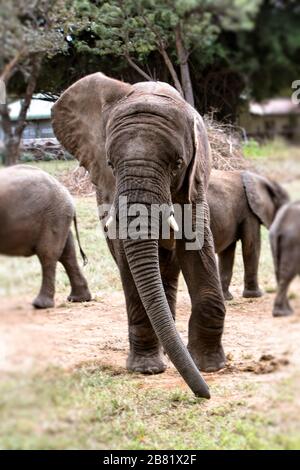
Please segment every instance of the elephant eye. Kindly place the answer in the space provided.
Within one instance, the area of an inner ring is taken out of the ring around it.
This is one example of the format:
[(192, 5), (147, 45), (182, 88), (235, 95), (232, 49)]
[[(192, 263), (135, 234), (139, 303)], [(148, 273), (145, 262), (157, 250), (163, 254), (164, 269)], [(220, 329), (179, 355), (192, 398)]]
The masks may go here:
[(183, 161), (183, 157), (182, 159), (181, 157), (177, 159), (175, 163), (173, 163), (171, 169), (171, 173), (173, 177), (177, 176), (178, 172), (178, 170), (182, 167)]
[(107, 160), (107, 165), (113, 169), (114, 168), (112, 163), (111, 160)]

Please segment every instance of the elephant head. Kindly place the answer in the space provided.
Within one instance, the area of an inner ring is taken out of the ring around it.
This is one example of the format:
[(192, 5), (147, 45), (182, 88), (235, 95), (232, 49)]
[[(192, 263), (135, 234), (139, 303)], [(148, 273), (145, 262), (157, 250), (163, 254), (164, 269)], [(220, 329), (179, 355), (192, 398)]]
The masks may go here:
[[(149, 207), (153, 204), (167, 204), (171, 206), (172, 202), (192, 203), (207, 187), (210, 168), (210, 151), (205, 129), (202, 119), (181, 97), (178, 92), (166, 83), (156, 82), (148, 82), (131, 85), (107, 77), (100, 72), (81, 79), (64, 92), (53, 108), (53, 125), (56, 136), (68, 151), (72, 153), (89, 172), (93, 182), (106, 198), (114, 201), (114, 211), (120, 218), (119, 196), (126, 196), (129, 205), (139, 203)], [(158, 239), (127, 239), (122, 241), (127, 260), (141, 299), (154, 329), (164, 348), (177, 369), (196, 395), (209, 398), (209, 390), (177, 332), (164, 291), (159, 268)]]
[(242, 172), (242, 177), (245, 190), (249, 205), (254, 214), (258, 217), (262, 224), (269, 228), (273, 221), (278, 210), (289, 201), (289, 196), (285, 189), (277, 183), (257, 174), (248, 171)]

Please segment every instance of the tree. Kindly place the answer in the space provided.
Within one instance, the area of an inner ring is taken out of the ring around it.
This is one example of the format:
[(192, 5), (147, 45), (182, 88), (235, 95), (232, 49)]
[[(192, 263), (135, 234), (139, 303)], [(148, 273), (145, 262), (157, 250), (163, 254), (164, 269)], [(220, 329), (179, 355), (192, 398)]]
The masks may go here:
[[(257, 16), (254, 28), (246, 34), (240, 35), (239, 42), (239, 48), (243, 54), (247, 54), (251, 58), (243, 68), (243, 71), (248, 78), (248, 89), (252, 96), (259, 100), (281, 93), (291, 96), (291, 83), (300, 76), (300, 6), (298, 0), (264, 0)], [(236, 60), (240, 63), (240, 55)]]
[(34, 93), (43, 61), (47, 57), (51, 57), (59, 51), (67, 50), (67, 44), (65, 38), (70, 25), (70, 18), (72, 18), (72, 2), (60, 0), (10, 0), (1, 11), (0, 22), (0, 36), (3, 46), (0, 61), (0, 79), (5, 83), (9, 92), (13, 78), (24, 85), (23, 97), (19, 116), (15, 124), (10, 120), (8, 103), (0, 105), (1, 122), (4, 133), (4, 161), (6, 165), (11, 165), (16, 163), (19, 157), (21, 137), (26, 124), (26, 115)]
[[(142, 80), (156, 79), (169, 82), (175, 86), (203, 114), (214, 108), (216, 118), (234, 121), (242, 100), (254, 98), (261, 99), (284, 93), (291, 93), (290, 84), (300, 76), (299, 48), (300, 40), (300, 9), (298, 0), (173, 0), (109, 0), (75, 0), (76, 25), (70, 34), (67, 54), (60, 53), (52, 58), (44, 60), (37, 85), (37, 90), (50, 91), (56, 95), (82, 76), (99, 70), (111, 76), (133, 83)], [(14, 90), (19, 85), (14, 81)]]
[[(75, 44), (79, 51), (91, 52), (102, 56), (106, 55), (121, 56), (146, 80), (154, 79), (149, 67), (146, 72), (142, 66), (147, 63), (152, 52), (157, 51), (163, 59), (174, 85), (190, 104), (194, 106), (194, 94), (189, 63), (191, 54), (196, 52), (200, 54), (203, 49), (210, 48), (210, 55), (217, 47), (217, 40), (222, 30), (231, 28), (240, 29), (247, 28), (252, 25), (261, 0), (244, 1), (246, 0), (144, 0), (137, 2), (133, 0), (93, 1), (86, 0), (77, 2), (77, 14), (82, 15), (87, 15), (91, 20), (88, 31), (90, 35), (83, 38), (79, 35)], [(209, 54), (204, 54), (205, 59)]]

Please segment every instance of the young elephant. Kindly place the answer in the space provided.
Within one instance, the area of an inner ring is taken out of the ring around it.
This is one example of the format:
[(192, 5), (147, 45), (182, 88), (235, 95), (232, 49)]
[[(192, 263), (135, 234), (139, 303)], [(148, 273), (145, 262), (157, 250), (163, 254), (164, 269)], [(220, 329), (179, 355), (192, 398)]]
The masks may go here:
[(273, 312), (273, 317), (286, 316), (294, 313), (288, 301), (287, 295), (288, 289), (290, 284), (295, 277), (300, 274), (300, 201), (285, 205), (278, 213), (270, 229), (270, 239), (274, 261), (276, 277), (278, 285), (278, 290), (274, 305)]
[(211, 228), (213, 235), (216, 252), (219, 256), (219, 268), (222, 286), (225, 299), (229, 301), (233, 298), (229, 290), (232, 277), (235, 251), (237, 241), (241, 240), (244, 265), (244, 289), (243, 296), (247, 298), (254, 297), (259, 297), (263, 294), (258, 285), (258, 269), (261, 243), (260, 228), (261, 224), (269, 228), (281, 206), (289, 201), (288, 193), (278, 184), (266, 178), (248, 171), (224, 171), (212, 170), (208, 193), (208, 200), (211, 216)]
[(0, 171), (0, 254), (15, 256), (28, 256), (37, 255), (42, 266), (42, 285), (39, 294), (33, 302), (35, 308), (49, 308), (54, 306), (55, 280), (55, 273), (57, 261), (62, 263), (70, 280), (72, 289), (68, 300), (76, 302), (89, 301), (91, 297), (87, 283), (78, 265), (72, 233), (70, 227), (73, 219), (82, 258), (87, 261), (79, 242), (74, 203), (68, 191), (55, 179), (42, 170), (25, 165), (17, 165)]
[[(166, 211), (163, 221), (169, 223), (173, 230), (177, 229), (172, 204), (177, 204), (183, 209), (187, 207), (196, 215), (197, 205), (203, 209), (204, 221), (203, 239), (191, 250), (187, 248), (186, 238), (162, 240), (158, 232), (152, 237), (145, 236), (131, 237), (127, 235), (108, 238), (109, 248), (119, 268), (125, 295), (129, 326), (130, 351), (127, 362), (128, 369), (136, 372), (147, 373), (162, 373), (166, 368), (162, 346), (184, 379), (196, 395), (209, 398), (209, 390), (198, 369), (210, 372), (223, 368), (226, 360), (221, 341), (224, 326), (225, 308), (217, 269), (209, 223), (206, 193), (210, 170), (210, 149), (206, 131), (202, 118), (181, 96), (176, 90), (166, 83), (156, 82), (137, 83), (133, 85), (112, 79), (100, 73), (82, 78), (64, 92), (53, 108), (53, 125), (56, 136), (68, 151), (72, 153), (89, 172), (92, 180), (98, 189), (98, 206), (104, 203), (113, 203), (113, 211), (105, 224), (107, 231), (112, 218), (118, 227), (128, 228), (132, 219), (125, 216), (141, 204), (148, 214), (154, 206), (165, 205)], [(188, 351), (176, 329), (173, 318), (175, 312), (177, 285), (180, 268), (187, 283), (192, 304), (192, 311), (189, 323)], [(162, 221), (156, 216), (148, 225), (159, 227)]]

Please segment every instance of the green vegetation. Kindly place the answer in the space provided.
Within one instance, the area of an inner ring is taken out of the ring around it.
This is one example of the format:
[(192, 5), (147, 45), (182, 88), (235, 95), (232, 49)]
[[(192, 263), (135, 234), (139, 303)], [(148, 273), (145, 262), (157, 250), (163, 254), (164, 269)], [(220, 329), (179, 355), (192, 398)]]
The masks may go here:
[[(42, 154), (38, 159), (33, 153), (29, 152), (25, 152), (21, 153), (20, 158), (21, 159), (19, 159), (21, 163), (26, 163), (44, 161), (53, 161), (57, 160), (57, 158), (55, 154), (50, 152), (45, 151), (44, 150)], [(63, 158), (61, 160), (65, 161), (74, 160), (74, 157), (69, 154), (68, 152), (64, 152)]]
[(53, 160), (49, 161), (46, 161), (30, 162), (27, 164), (35, 166), (47, 172), (53, 176), (58, 177), (64, 174), (69, 173), (76, 169), (78, 167), (78, 163), (77, 160)]
[[(277, 138), (276, 140), (268, 141), (262, 144), (253, 139), (251, 139), (243, 145), (243, 151), (246, 158), (255, 161), (262, 159), (272, 162), (280, 160), (281, 162), (288, 159), (291, 160), (298, 160), (300, 157), (300, 150), (299, 146), (291, 146), (287, 145), (284, 139)], [(264, 161), (263, 163), (268, 163)]]
[[(285, 413), (279, 406), (283, 398), (288, 403), (296, 396), (295, 381), (279, 386), (263, 411), (257, 411), (247, 404), (258, 391), (256, 386), (250, 383), (237, 387), (235, 395), (230, 399), (225, 399), (227, 387), (212, 387), (214, 403), (202, 401), (179, 389), (167, 390), (143, 388), (138, 376), (128, 374), (121, 370), (100, 369), (99, 365), (94, 364), (69, 372), (58, 369), (51, 369), (38, 375), (12, 377), (0, 380), (0, 408), (1, 412), (0, 431), (0, 448), (13, 449), (171, 449), (300, 449), (300, 435), (295, 426), (296, 415), (285, 424)], [(259, 392), (263, 401), (263, 388)], [(280, 410), (275, 416), (274, 409)]]

